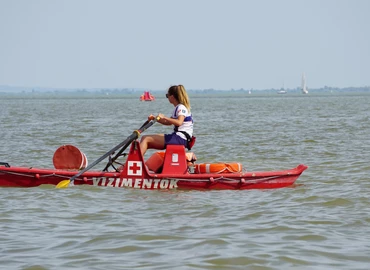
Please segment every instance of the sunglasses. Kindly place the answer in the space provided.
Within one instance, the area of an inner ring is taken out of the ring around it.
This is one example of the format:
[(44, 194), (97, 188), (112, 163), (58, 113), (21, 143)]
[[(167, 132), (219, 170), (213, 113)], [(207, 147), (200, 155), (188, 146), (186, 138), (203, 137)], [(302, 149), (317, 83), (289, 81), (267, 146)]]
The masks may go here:
[(166, 98), (167, 98), (172, 95), (169, 94), (166, 94)]

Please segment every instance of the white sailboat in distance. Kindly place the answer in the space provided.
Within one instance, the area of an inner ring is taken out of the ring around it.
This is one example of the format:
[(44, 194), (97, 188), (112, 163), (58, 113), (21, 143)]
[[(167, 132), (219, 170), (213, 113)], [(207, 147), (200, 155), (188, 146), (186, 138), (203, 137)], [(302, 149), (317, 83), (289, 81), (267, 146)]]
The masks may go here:
[(287, 92), (285, 89), (284, 84), (283, 82), (283, 87), (279, 90), (276, 92), (279, 94), (286, 94)]
[(302, 77), (302, 87), (301, 85), (302, 93), (304, 94), (308, 94), (308, 90), (306, 86), (305, 74), (303, 72)]

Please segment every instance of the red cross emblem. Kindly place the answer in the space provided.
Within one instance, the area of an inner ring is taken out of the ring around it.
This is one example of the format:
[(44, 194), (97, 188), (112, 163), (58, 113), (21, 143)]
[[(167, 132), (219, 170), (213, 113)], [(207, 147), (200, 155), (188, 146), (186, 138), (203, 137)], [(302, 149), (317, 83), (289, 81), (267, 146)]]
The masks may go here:
[(141, 176), (142, 174), (142, 162), (140, 161), (128, 161), (128, 169), (127, 174), (130, 175)]

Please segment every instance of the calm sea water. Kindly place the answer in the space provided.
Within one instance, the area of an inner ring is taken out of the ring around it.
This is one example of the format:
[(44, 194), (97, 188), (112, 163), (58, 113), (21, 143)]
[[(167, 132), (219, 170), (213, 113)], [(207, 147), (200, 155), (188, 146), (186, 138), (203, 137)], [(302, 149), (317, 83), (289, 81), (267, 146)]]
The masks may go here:
[[(302, 162), (310, 167), (297, 181), (298, 187), (272, 190), (220, 191), (156, 191), (78, 186), (62, 190), (49, 186), (30, 188), (0, 188), (0, 269), (284, 269), (370, 269), (370, 118), (369, 111), (370, 95), (278, 95), (260, 96), (252, 94), (243, 96), (191, 96), (197, 142), (193, 149), (199, 162), (240, 161), (246, 170), (277, 170), (291, 168)], [(128, 136), (144, 122), (148, 114), (164, 113), (169, 115), (173, 108), (165, 98), (159, 97), (153, 102), (139, 102), (138, 97), (54, 97), (32, 96), (25, 98), (0, 96), (0, 160), (14, 166), (53, 167), (52, 158), (54, 151), (63, 144), (72, 144), (80, 148), (91, 162), (97, 159)], [(167, 132), (169, 128), (156, 124), (145, 133)], [(103, 168), (106, 163), (100, 163), (95, 169)]]

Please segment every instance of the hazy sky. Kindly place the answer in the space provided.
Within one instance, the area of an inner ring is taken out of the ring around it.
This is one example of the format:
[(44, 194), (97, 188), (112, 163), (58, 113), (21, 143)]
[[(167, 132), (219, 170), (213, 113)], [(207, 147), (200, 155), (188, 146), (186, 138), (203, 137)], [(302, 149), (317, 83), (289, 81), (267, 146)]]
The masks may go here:
[(147, 88), (152, 90), (165, 89), (174, 84), (184, 84), (187, 89), (246, 89), (293, 88), (300, 86), (302, 73), (305, 72), (308, 88), (318, 88), (326, 85), (340, 87), (370, 85), (370, 0), (177, 0), (4, 0), (0, 0), (0, 85), (67, 88)]

